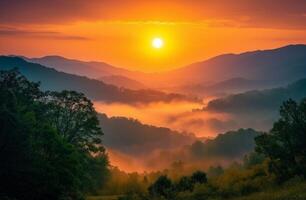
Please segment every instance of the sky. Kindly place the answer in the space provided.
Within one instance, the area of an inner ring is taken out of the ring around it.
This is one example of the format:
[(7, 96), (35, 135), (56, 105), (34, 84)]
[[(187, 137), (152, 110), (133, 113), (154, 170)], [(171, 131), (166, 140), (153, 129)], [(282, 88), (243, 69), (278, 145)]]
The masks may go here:
[[(146, 72), (154, 72), (171, 70), (188, 64), (206, 59), (224, 53), (237, 53), (254, 50), (275, 48), (289, 44), (306, 43), (306, 0), (195, 0), (191, 1), (171, 0), (156, 0), (152, 1), (124, 0), (113, 1), (95, 0), (86, 1), (76, 0), (54, 0), (50, 1), (44, 0), (0, 0), (0, 54), (21, 55), (32, 57), (39, 57), (47, 55), (60, 55), (65, 57), (83, 60), (92, 60), (103, 61), (119, 67)], [(154, 38), (161, 38), (165, 45), (161, 48), (154, 48), (151, 43)]]

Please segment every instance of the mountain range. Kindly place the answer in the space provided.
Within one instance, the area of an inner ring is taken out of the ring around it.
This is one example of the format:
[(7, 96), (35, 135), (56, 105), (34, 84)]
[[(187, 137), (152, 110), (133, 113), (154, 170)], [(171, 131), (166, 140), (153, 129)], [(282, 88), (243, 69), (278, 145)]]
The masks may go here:
[(299, 79), (304, 78), (306, 74), (306, 45), (289, 45), (277, 49), (252, 51), (239, 54), (225, 54), (200, 62), (195, 63), (167, 73), (170, 77), (179, 80), (183, 83), (198, 83), (210, 81), (218, 82), (238, 77), (253, 80), (264, 80), (287, 81), (293, 81)]
[(301, 100), (301, 99), (306, 97), (306, 79), (301, 79), (294, 82), (285, 87), (279, 87), (270, 89), (260, 90), (254, 90), (242, 93), (235, 94), (231, 95), (225, 97), (212, 100), (208, 104), (203, 110), (209, 111), (220, 112), (225, 112), (237, 114), (242, 114), (262, 112), (274, 112), (278, 111), (279, 107), (281, 106), (282, 102), (291, 98), (297, 101)]
[(139, 76), (143, 74), (140, 72), (135, 72), (113, 66), (104, 62), (88, 61), (90, 62), (71, 59), (65, 58), (61, 56), (52, 55), (54, 56), (46, 56), (38, 58), (31, 58), (19, 56), (28, 62), (41, 64), (41, 65), (53, 68), (61, 72), (65, 72), (71, 74), (85, 76), (89, 78), (96, 79), (100, 80), (108, 84), (110, 84), (131, 89), (143, 89), (148, 88), (144, 84), (136, 80), (129, 78), (130, 77)]
[(157, 101), (163, 101), (167, 102), (176, 100), (191, 101), (199, 101), (197, 98), (189, 97), (183, 95), (171, 93), (170, 94), (162, 92), (155, 90), (148, 89), (138, 90), (133, 90), (124, 88), (120, 88), (116, 86), (107, 84), (101, 81), (83, 76), (75, 75), (57, 71), (57, 70), (35, 63), (30, 63), (19, 57), (4, 56), (0, 56), (0, 70), (9, 70), (14, 68), (18, 68), (21, 73), (26, 76), (29, 80), (37, 82), (41, 82), (41, 88), (44, 90), (52, 90), (56, 91), (67, 90), (73, 90), (81, 92), (93, 100), (108, 102), (116, 102), (136, 104), (139, 103), (147, 103)]
[(137, 89), (152, 88), (169, 92), (173, 92), (195, 94), (203, 96), (214, 95), (224, 93), (232, 93), (245, 91), (253, 89), (264, 89), (283, 85), (296, 80), (306, 77), (306, 45), (298, 44), (300, 45), (291, 45), (269, 50), (260, 50), (247, 52), (239, 54), (223, 54), (204, 61), (194, 63), (168, 72), (152, 73), (145, 73), (136, 71), (132, 71), (117, 67), (111, 65), (103, 62), (89, 62), (70, 59), (58, 56), (49, 56), (38, 58), (30, 58), (22, 57), (27, 61), (41, 64), (48, 67), (51, 67), (59, 71), (85, 76), (101, 80), (107, 83), (116, 85), (120, 87), (124, 86), (131, 89)]

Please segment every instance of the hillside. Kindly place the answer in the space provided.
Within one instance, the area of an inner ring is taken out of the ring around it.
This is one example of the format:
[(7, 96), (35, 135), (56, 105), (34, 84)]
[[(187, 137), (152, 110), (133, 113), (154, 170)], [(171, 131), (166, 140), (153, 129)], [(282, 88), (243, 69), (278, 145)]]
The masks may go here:
[(141, 72), (134, 72), (121, 68), (116, 67), (111, 65), (104, 62), (88, 61), (82, 61), (74, 59), (71, 59), (60, 56), (54, 56), (46, 56), (38, 58), (29, 58), (22, 56), (20, 57), (29, 62), (36, 63), (49, 67), (53, 68), (59, 71), (64, 72), (71, 74), (79, 75), (104, 81), (106, 83), (114, 85), (120, 87), (124, 86), (125, 88), (134, 89), (142, 89), (146, 87), (138, 81), (128, 77), (131, 76), (137, 76)]
[(145, 103), (157, 101), (187, 100), (188, 101), (199, 101), (196, 99), (187, 97), (182, 95), (176, 94), (168, 94), (161, 92), (153, 90), (132, 90), (123, 88), (119, 88), (115, 86), (106, 84), (104, 82), (92, 79), (85, 77), (79, 76), (57, 71), (54, 69), (43, 66), (42, 65), (28, 62), (18, 57), (0, 56), (0, 70), (6, 70), (14, 68), (18, 68), (22, 74), (24, 74), (29, 80), (37, 82), (41, 82), (41, 88), (45, 90), (54, 90), (58, 91), (63, 90), (73, 90), (84, 93), (85, 95), (94, 100), (109, 102), (136, 103)]
[(255, 80), (260, 80), (291, 81), (306, 77), (306, 45), (289, 45), (277, 49), (253, 51), (239, 54), (225, 54), (200, 62), (194, 63), (188, 66), (172, 71), (168, 73), (169, 76), (181, 81), (181, 82), (200, 83), (204, 81), (220, 81), (238, 77)]
[(235, 131), (229, 131), (222, 134), (219, 134), (216, 138), (205, 141), (206, 142), (198, 141), (194, 142), (192, 145), (185, 147), (189, 153), (193, 161), (203, 161), (214, 160), (216, 161), (241, 159), (241, 158), (254, 150), (255, 144), (254, 138), (262, 133), (251, 129), (240, 129)]
[(238, 78), (233, 78), (218, 82), (212, 83), (204, 83), (196, 84), (184, 85), (176, 87), (169, 89), (169, 90), (180, 93), (189, 94), (187, 93), (194, 94), (200, 96), (206, 97), (213, 96), (223, 96), (231, 94), (239, 93), (257, 89), (265, 89), (283, 85), (281, 81), (265, 80), (253, 80), (242, 78), (236, 77)]
[(226, 97), (213, 100), (208, 103), (207, 107), (203, 109), (207, 111), (222, 112), (236, 113), (237, 114), (255, 112), (255, 113), (260, 112), (273, 112), (277, 111), (280, 106), (282, 102), (290, 98), (296, 100), (300, 100), (306, 97), (306, 79), (302, 79), (300, 80), (288, 85), (287, 87), (282, 87), (270, 89), (262, 90), (255, 90), (228, 96)]
[(119, 151), (132, 155), (141, 155), (150, 153), (155, 150), (166, 149), (171, 149), (190, 144), (196, 140), (195, 135), (174, 131), (168, 128), (162, 127), (158, 127), (141, 123), (137, 120), (123, 117), (108, 117), (104, 114), (100, 114), (99, 117), (100, 123), (104, 133), (103, 141), (106, 146)]
[(111, 75), (107, 76), (103, 76), (97, 79), (109, 84), (115, 85), (119, 87), (123, 87), (131, 89), (143, 89), (148, 88), (145, 85), (135, 80), (128, 78), (124, 76), (118, 75)]

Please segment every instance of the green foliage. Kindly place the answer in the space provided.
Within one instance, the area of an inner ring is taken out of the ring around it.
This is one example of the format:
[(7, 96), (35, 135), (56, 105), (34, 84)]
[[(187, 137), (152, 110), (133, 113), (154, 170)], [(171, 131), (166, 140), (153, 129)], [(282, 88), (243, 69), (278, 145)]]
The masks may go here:
[[(147, 174), (142, 174), (134, 172), (135, 173), (127, 173), (118, 169), (119, 168), (113, 167), (111, 168), (110, 169), (110, 173), (106, 183), (103, 186), (98, 192), (98, 194), (103, 195), (119, 195), (135, 193), (145, 193), (147, 189), (147, 188), (154, 178), (154, 181), (156, 176), (152, 173), (147, 176)], [(152, 177), (153, 175), (154, 177), (153, 179)]]
[(270, 160), (270, 171), (278, 176), (279, 181), (284, 181), (293, 176), (298, 175), (306, 177), (306, 170), (305, 172), (306, 164), (306, 99), (302, 100), (299, 104), (291, 99), (283, 103), (280, 110), (280, 119), (275, 123), (271, 131), (256, 138), (256, 148), (257, 152), (261, 153), (267, 156)]
[(280, 186), (270, 189), (266, 190), (256, 193), (246, 196), (230, 199), (233, 200), (305, 200), (306, 198), (306, 192), (305, 187), (306, 189), (306, 184), (304, 181), (300, 181), (292, 185), (288, 185)]
[(193, 173), (191, 177), (192, 184), (193, 182), (194, 184), (197, 183), (202, 184), (207, 183), (207, 178), (205, 173), (200, 171), (197, 171)]
[(253, 151), (255, 146), (254, 138), (262, 133), (256, 131), (252, 129), (239, 129), (235, 131), (229, 131), (223, 134), (220, 134), (215, 138), (211, 140), (207, 140), (206, 142), (196, 141), (191, 145), (190, 150), (191, 155), (195, 157), (195, 159), (203, 159), (203, 160), (211, 158), (218, 158), (233, 159), (244, 156), (245, 154)]
[(223, 174), (211, 182), (212, 186), (216, 188), (218, 192), (218, 196), (226, 197), (246, 195), (254, 192), (259, 191), (265, 187), (273, 182), (273, 177), (270, 177), (268, 171), (268, 163), (262, 163), (264, 164), (254, 166), (254, 167), (247, 169), (240, 166), (234, 165), (229, 168), (225, 170)]
[(184, 176), (179, 180), (179, 181), (176, 186), (176, 190), (179, 191), (192, 191), (194, 187), (194, 185), (193, 181), (190, 177)]
[(99, 125), (99, 122), (97, 118), (97, 114), (93, 107), (92, 102), (82, 94), (74, 91), (65, 91), (60, 92), (47, 92), (43, 100), (45, 104), (49, 106), (48, 112), (45, 113), (45, 117), (49, 119), (50, 123), (61, 135), (67, 142), (73, 144), (79, 148), (90, 153), (103, 153), (104, 149), (102, 143), (101, 137), (103, 134)]
[(251, 152), (250, 154), (246, 155), (243, 159), (243, 164), (244, 168), (251, 168), (253, 166), (258, 165), (263, 163), (266, 158), (263, 154), (260, 154), (256, 152)]
[[(46, 94), (42, 92), (38, 89), (39, 84), (30, 82), (16, 70), (0, 72), (0, 164), (0, 198), (32, 200), (48, 199), (52, 200), (61, 199), (82, 199), (85, 193), (95, 189), (101, 185), (107, 173), (108, 160), (104, 152), (100, 152), (95, 156), (86, 151), (80, 149), (81, 144), (86, 147), (90, 145), (89, 143), (78, 143), (72, 141), (66, 140), (63, 136), (64, 131), (56, 128), (49, 122), (55, 118), (46, 115), (54, 112), (60, 108), (52, 106), (44, 101), (47, 96), (51, 99), (50, 93)], [(83, 130), (83, 124), (77, 127), (82, 130), (82, 133), (78, 132), (78, 138), (88, 138), (81, 133), (87, 134), (91, 139), (91, 133), (96, 130), (90, 126)], [(58, 104), (65, 105), (67, 101), (63, 100)], [(74, 106), (79, 107), (80, 102), (76, 101)], [(62, 123), (64, 119), (59, 117), (58, 123)], [(76, 115), (83, 113), (82, 109), (80, 112), (76, 111)], [(92, 104), (87, 104), (89, 110)], [(71, 124), (77, 123), (72, 120)], [(91, 115), (92, 119), (96, 116)], [(74, 134), (71, 130), (70, 134)], [(93, 141), (92, 145), (96, 145)]]
[(160, 176), (148, 189), (150, 195), (154, 197), (162, 197), (166, 199), (173, 199), (173, 198), (175, 194), (175, 189), (173, 184), (171, 180), (166, 176)]

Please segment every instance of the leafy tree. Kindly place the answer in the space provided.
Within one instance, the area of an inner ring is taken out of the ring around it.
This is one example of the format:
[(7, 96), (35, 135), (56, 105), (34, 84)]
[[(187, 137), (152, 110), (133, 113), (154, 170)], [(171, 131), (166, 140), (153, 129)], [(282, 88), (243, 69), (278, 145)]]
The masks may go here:
[(16, 70), (0, 71), (0, 179), (0, 198), (34, 200), (47, 199), (83, 199), (83, 194), (100, 185), (107, 171), (108, 161), (105, 155), (97, 154), (97, 156), (93, 156), (87, 152), (81, 151), (76, 143), (69, 142), (63, 138), (60, 130), (54, 128), (50, 123), (50, 119), (45, 117), (45, 113), (52, 113), (54, 108), (44, 102), (45, 94), (39, 90), (39, 84), (30, 82)]
[(174, 187), (171, 180), (166, 176), (160, 176), (148, 189), (150, 195), (154, 197), (154, 196), (159, 197), (163, 197), (167, 199), (173, 199), (174, 195)]
[(206, 183), (207, 183), (207, 177), (205, 172), (199, 171), (197, 171), (193, 173), (191, 177), (191, 179), (194, 184), (197, 183), (201, 184)]
[(284, 102), (280, 109), (280, 119), (274, 123), (273, 127), (269, 133), (266, 133), (256, 138), (256, 151), (265, 155), (271, 160), (270, 165), (270, 171), (276, 174), (280, 181), (287, 179), (295, 175), (300, 175), (306, 177), (306, 170), (305, 172), (306, 164), (306, 99), (303, 99), (299, 104), (291, 99), (287, 100), (289, 101)]
[(91, 153), (103, 153), (104, 149), (102, 143), (101, 137), (103, 134), (100, 127), (96, 112), (91, 101), (82, 94), (74, 91), (65, 91), (60, 92), (47, 92), (44, 101), (50, 108), (46, 115), (50, 122), (67, 142), (73, 144), (81, 149)]
[(249, 168), (253, 166), (258, 165), (263, 163), (265, 159), (265, 156), (262, 154), (260, 154), (256, 152), (253, 152), (249, 154), (245, 156), (244, 155), (243, 162), (243, 167), (245, 168)]
[(176, 188), (179, 192), (184, 191), (192, 191), (194, 187), (194, 184), (191, 178), (186, 176), (183, 176), (179, 181), (176, 186)]

